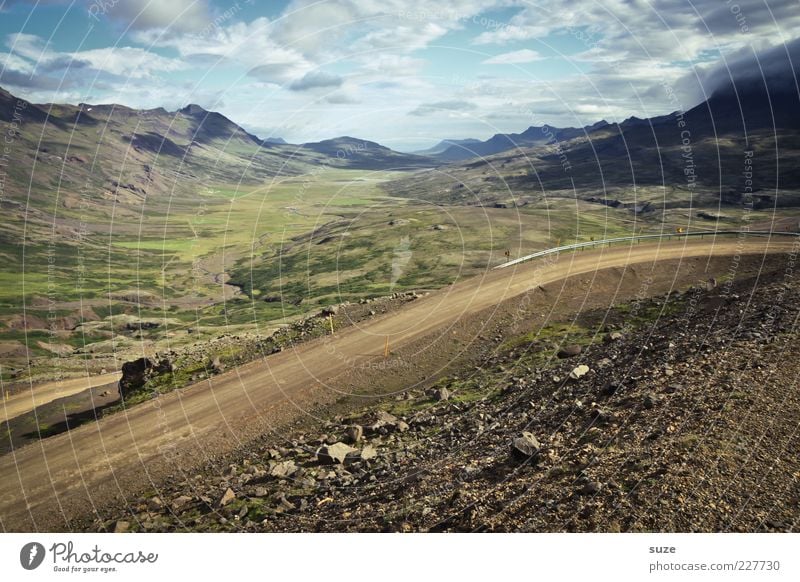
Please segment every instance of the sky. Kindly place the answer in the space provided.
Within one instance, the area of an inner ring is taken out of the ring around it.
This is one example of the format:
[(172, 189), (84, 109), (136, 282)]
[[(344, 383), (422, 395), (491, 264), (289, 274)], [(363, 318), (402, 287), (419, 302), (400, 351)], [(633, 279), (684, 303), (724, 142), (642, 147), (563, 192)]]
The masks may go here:
[(405, 151), (428, 148), (444, 138), (486, 138), (500, 132), (520, 132), (530, 126), (580, 127), (604, 119), (610, 122), (664, 114), (700, 103), (743, 62), (761, 62), (800, 36), (800, 2), (793, 0), (584, 0), (536, 2), (507, 0), (292, 0), (287, 2), (248, 0), (42, 0), (35, 2), (0, 0), (0, 86), (34, 103), (117, 103), (133, 107), (175, 110), (191, 103), (222, 113), (261, 138), (281, 137), (295, 144), (349, 134)]

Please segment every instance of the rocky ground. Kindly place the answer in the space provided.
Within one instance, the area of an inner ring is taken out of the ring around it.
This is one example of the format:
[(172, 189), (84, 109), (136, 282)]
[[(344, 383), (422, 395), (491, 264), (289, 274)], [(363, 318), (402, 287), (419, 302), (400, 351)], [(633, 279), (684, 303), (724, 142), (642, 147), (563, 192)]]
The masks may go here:
[[(334, 330), (349, 327), (379, 314), (386, 314), (422, 296), (415, 292), (403, 292), (388, 296), (329, 306), (310, 316), (282, 326), (272, 334), (223, 334), (209, 341), (200, 342), (178, 349), (160, 352), (126, 363), (122, 367), (121, 391), (127, 404), (133, 405), (156, 396), (221, 373), (228, 369), (283, 350), (306, 341), (323, 336)], [(121, 406), (108, 409), (106, 413), (117, 412)]]
[(415, 292), (404, 292), (387, 296), (327, 307), (310, 316), (287, 324), (270, 334), (224, 334), (212, 339), (167, 351), (155, 352), (122, 365), (123, 376), (120, 385), (124, 402), (120, 398), (120, 391), (116, 385), (104, 385), (55, 400), (19, 416), (0, 423), (0, 454), (5, 454), (26, 445), (94, 421), (99, 417), (120, 412), (127, 406), (133, 406), (190, 384), (221, 373), (229, 369), (330, 333), (331, 324), (337, 329), (343, 329), (378, 315), (387, 314), (422, 296)]
[(441, 379), (430, 391), (411, 391), (348, 416), (331, 419), (314, 432), (296, 430), (283, 440), (249, 448), (237, 462), (221, 472), (217, 467), (183, 478), (126, 503), (126, 510), (112, 519), (97, 520), (86, 528), (103, 531), (797, 531), (800, 527), (800, 396), (797, 386), (800, 364), (795, 355), (800, 284), (784, 270), (752, 279), (695, 287), (685, 292), (622, 304), (610, 310), (584, 312), (577, 320), (536, 330), (504, 343), (484, 366)]

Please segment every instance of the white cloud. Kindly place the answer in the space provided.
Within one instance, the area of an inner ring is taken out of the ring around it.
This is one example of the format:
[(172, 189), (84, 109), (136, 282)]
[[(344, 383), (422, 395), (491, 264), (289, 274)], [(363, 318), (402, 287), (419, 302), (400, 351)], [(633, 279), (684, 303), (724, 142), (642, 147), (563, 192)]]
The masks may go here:
[(264, 17), (259, 17), (250, 22), (239, 22), (224, 26), (215, 27), (207, 34), (188, 33), (180, 35), (163, 35), (156, 31), (146, 31), (135, 34), (135, 38), (140, 42), (154, 47), (175, 49), (186, 61), (204, 63), (208, 69), (213, 66), (225, 66), (229, 64), (245, 67), (253, 77), (262, 81), (281, 84), (300, 78), (316, 68), (316, 64), (298, 49), (283, 45), (274, 38), (277, 24)]
[(10, 51), (2, 57), (3, 65), (0, 75), (0, 83), (32, 89), (47, 89), (56, 90), (71, 89), (82, 85), (88, 90), (93, 85), (104, 85), (108, 82), (126, 83), (131, 79), (152, 79), (159, 74), (173, 72), (187, 68), (186, 64), (179, 59), (167, 58), (138, 47), (101, 48), (74, 52), (61, 52), (52, 50), (43, 39), (31, 34), (11, 34), (6, 39), (6, 44)]
[(473, 103), (461, 100), (451, 100), (447, 101), (442, 101), (431, 103), (425, 103), (421, 104), (415, 109), (410, 112), (409, 115), (418, 116), (423, 116), (435, 114), (439, 114), (445, 112), (464, 112), (476, 109), (478, 107)]
[(521, 49), (521, 50), (500, 54), (483, 61), (483, 64), (515, 64), (528, 63), (540, 60), (543, 58), (538, 52), (530, 49)]
[(95, 49), (73, 53), (69, 55), (74, 61), (87, 63), (93, 68), (110, 74), (133, 79), (152, 77), (155, 73), (164, 72), (172, 72), (187, 68), (185, 64), (179, 60), (160, 56), (140, 48), (130, 47), (121, 47), (117, 48), (109, 48)]
[[(59, 88), (59, 95), (89, 94), (133, 104), (171, 106), (188, 98), (212, 104), (224, 98), (223, 113), (253, 129), (285, 129), (283, 136), (295, 142), (329, 137), (340, 132), (386, 141), (387, 137), (486, 137), (497, 132), (520, 131), (532, 124), (585, 125), (598, 120), (663, 114), (676, 108), (662, 84), (671, 84), (685, 109), (703, 99), (697, 80), (705, 87), (726, 74), (720, 54), (733, 62), (753, 48), (763, 50), (800, 35), (800, 13), (794, 0), (578, 0), (572, 3), (535, 4), (516, 0), (443, 0), (434, 4), (424, 0), (292, 0), (282, 13), (244, 21), (253, 8), (222, 14), (209, 8), (211, 0), (167, 2), (120, 0), (101, 22), (132, 26), (133, 46), (58, 53), (35, 35), (19, 34), (9, 38), (9, 53), (0, 56), (1, 84), (13, 82), (41, 96)], [(547, 55), (547, 66), (532, 67), (527, 78), (524, 70), (489, 65), (529, 63), (542, 58)], [(542, 46), (554, 32), (562, 38), (549, 49), (565, 48), (567, 56), (554, 56)], [(176, 90), (165, 81), (177, 70), (187, 71), (185, 85)], [(509, 14), (508, 22), (499, 22), (500, 14)]]

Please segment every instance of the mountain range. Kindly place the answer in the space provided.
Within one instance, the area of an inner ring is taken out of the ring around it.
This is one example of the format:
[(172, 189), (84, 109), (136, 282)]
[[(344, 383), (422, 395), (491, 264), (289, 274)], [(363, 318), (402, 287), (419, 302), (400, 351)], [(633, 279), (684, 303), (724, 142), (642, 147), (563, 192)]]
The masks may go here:
[(707, 100), (690, 109), (647, 119), (630, 118), (620, 123), (600, 122), (580, 129), (570, 128), (531, 127), (519, 134), (499, 134), (486, 141), (466, 146), (454, 145), (433, 156), (440, 160), (451, 158), (447, 176), (431, 172), (400, 180), (389, 187), (393, 193), (444, 203), (475, 204), (518, 204), (533, 196), (578, 196), (608, 204), (620, 204), (620, 191), (631, 197), (630, 205), (642, 209), (692, 204), (733, 205), (739, 208), (768, 208), (800, 205), (800, 92), (791, 80), (798, 77), (796, 66), (788, 72), (766, 74), (761, 78), (737, 78), (717, 87)]
[[(411, 154), (398, 152), (371, 141), (348, 136), (291, 146), (278, 137), (262, 140), (223, 115), (193, 104), (171, 113), (164, 109), (138, 110), (118, 105), (94, 105), (26, 104), (0, 88), (0, 120), (17, 123), (17, 136), (25, 145), (11, 150), (11, 187), (31, 185), (34, 196), (56, 183), (69, 192), (89, 183), (108, 197), (141, 197), (152, 191), (166, 193), (213, 181), (260, 183), (279, 175), (297, 175), (319, 166), (375, 170), (428, 168), (445, 163), (464, 164), (465, 177), (476, 168), (494, 166), (496, 175), (483, 178), (491, 182), (499, 177), (520, 188), (594, 188), (599, 191), (639, 184), (669, 184), (690, 191), (698, 185), (730, 191), (742, 185), (745, 151), (752, 151), (757, 162), (752, 169), (759, 189), (800, 186), (797, 132), (800, 127), (798, 88), (786, 71), (797, 75), (795, 63), (769, 69), (759, 77), (750, 70), (718, 85), (709, 98), (692, 109), (646, 119), (633, 117), (616, 124), (603, 120), (584, 127), (530, 127), (520, 133), (497, 134), (484, 141), (473, 139), (445, 139), (432, 148)], [(502, 166), (509, 169), (498, 173), (496, 156), (503, 156)], [(429, 175), (423, 181), (445, 179)]]

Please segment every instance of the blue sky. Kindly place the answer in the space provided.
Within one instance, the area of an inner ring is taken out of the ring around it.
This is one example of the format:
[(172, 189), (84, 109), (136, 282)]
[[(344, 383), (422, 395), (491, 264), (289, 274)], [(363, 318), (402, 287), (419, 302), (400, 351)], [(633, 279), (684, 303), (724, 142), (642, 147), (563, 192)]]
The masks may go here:
[(800, 36), (800, 11), (795, 0), (576, 0), (561, 4), (502, 0), (444, 0), (434, 3), (417, 0), (295, 0), (287, 2), (188, 0), (44, 0), (38, 2), (0, 1), (0, 86), (34, 102), (117, 103), (140, 108), (163, 107), (173, 110), (192, 102), (221, 112), (261, 137), (280, 136), (294, 143), (350, 134), (405, 150), (428, 147), (443, 138), (486, 138), (497, 132), (521, 131), (531, 125), (574, 126), (661, 114), (698, 104), (713, 88), (707, 79), (719, 79), (730, 63)]

